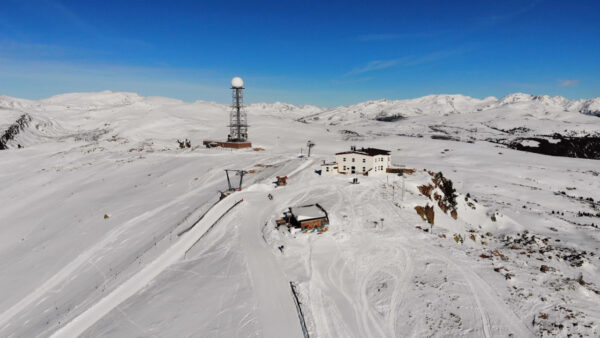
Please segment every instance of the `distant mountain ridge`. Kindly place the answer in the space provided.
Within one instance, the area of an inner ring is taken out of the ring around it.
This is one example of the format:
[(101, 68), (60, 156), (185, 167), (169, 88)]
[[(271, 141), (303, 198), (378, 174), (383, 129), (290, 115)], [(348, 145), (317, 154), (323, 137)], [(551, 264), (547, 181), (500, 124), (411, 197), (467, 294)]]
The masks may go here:
[(596, 116), (600, 116), (600, 98), (572, 100), (559, 96), (552, 97), (547, 95), (539, 96), (521, 93), (513, 93), (500, 98), (490, 97), (480, 99), (462, 95), (430, 95), (414, 99), (400, 100), (380, 100), (368, 101), (352, 105), (338, 107), (330, 109), (326, 109), (306, 117), (305, 121), (316, 120), (327, 121), (331, 124), (350, 123), (360, 120), (385, 120), (392, 117), (439, 116), (446, 116), (456, 114), (468, 114), (497, 109), (508, 109), (517, 110), (527, 113), (544, 115), (550, 113), (570, 112)]
[[(335, 120), (375, 119), (400, 114), (404, 117), (430, 115), (443, 115), (473, 113), (496, 108), (511, 106), (522, 109), (529, 108), (577, 112), (588, 115), (600, 116), (600, 97), (588, 99), (570, 100), (562, 96), (534, 95), (523, 93), (512, 93), (501, 98), (489, 97), (480, 99), (458, 94), (443, 94), (429, 95), (413, 99), (397, 100), (384, 99), (367, 101), (351, 105), (340, 106), (332, 108), (323, 108), (312, 105), (295, 105), (278, 101), (273, 103), (255, 103), (247, 105), (247, 111), (261, 113), (289, 113), (298, 117), (317, 117), (321, 119), (339, 115)], [(86, 109), (107, 108), (151, 101), (158, 97), (144, 97), (132, 92), (123, 92), (104, 91), (100, 92), (67, 93), (40, 100), (29, 100), (0, 95), (0, 108), (12, 110), (25, 109), (32, 106), (49, 105), (61, 105)], [(199, 100), (194, 103), (210, 104), (228, 109), (228, 105)], [(171, 100), (175, 103), (187, 104), (179, 99), (159, 98)]]
[[(450, 133), (449, 128), (456, 129), (451, 133), (453, 139), (462, 137), (469, 140), (490, 138), (499, 131), (528, 130), (519, 137), (529, 137), (559, 133), (568, 136), (598, 135), (600, 131), (600, 98), (580, 100), (571, 100), (558, 96), (537, 96), (521, 93), (514, 93), (501, 98), (491, 97), (480, 99), (462, 95), (432, 95), (406, 100), (373, 100), (351, 105), (332, 108), (322, 108), (311, 105), (298, 106), (282, 102), (249, 104), (246, 108), (250, 123), (261, 115), (273, 120), (288, 120), (333, 126), (355, 131), (361, 125), (368, 126), (369, 130), (393, 134), (447, 136), (437, 134), (443, 129)], [(168, 128), (180, 127), (191, 132), (203, 131), (206, 135), (223, 131), (207, 127), (213, 123), (225, 126), (231, 105), (204, 101), (189, 102), (163, 97), (143, 97), (136, 93), (104, 91), (96, 92), (62, 94), (41, 100), (29, 100), (0, 96), (0, 133), (5, 132), (23, 113), (31, 117), (31, 124), (6, 144), (11, 147), (24, 146), (49, 140), (70, 137), (80, 139), (93, 139), (117, 134), (137, 143), (161, 137), (165, 143), (169, 138)]]

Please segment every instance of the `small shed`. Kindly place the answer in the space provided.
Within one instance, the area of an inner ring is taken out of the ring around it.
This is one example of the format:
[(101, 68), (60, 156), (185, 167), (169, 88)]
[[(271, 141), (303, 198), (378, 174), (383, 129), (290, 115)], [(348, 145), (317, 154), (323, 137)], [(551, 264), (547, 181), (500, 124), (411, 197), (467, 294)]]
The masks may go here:
[(317, 203), (316, 204), (294, 207), (289, 207), (289, 222), (292, 226), (300, 228), (303, 230), (307, 230), (322, 229), (328, 227), (329, 223), (328, 215), (324, 208)]
[(277, 186), (283, 186), (287, 185), (287, 176), (278, 176), (276, 177), (277, 181), (273, 183)]

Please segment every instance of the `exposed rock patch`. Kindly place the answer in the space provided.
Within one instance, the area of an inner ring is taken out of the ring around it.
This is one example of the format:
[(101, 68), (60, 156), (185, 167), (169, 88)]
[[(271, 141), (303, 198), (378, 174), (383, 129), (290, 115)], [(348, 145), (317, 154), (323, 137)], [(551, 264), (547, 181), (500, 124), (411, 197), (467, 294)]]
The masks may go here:
[(27, 114), (22, 114), (18, 120), (8, 128), (0, 138), (0, 150), (4, 150), (8, 149), (8, 142), (15, 139), (16, 136), (27, 127), (32, 120), (31, 116)]
[(581, 158), (596, 159), (600, 159), (600, 136), (594, 136), (570, 137), (559, 134), (554, 134), (551, 138), (537, 137), (520, 138), (510, 141), (507, 145), (509, 148), (548, 155)]

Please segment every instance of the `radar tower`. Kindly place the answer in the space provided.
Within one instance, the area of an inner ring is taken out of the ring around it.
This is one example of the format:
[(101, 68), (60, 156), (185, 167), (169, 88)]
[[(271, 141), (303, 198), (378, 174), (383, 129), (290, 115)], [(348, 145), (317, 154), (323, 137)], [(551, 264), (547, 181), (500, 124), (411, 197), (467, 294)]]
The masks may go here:
[(228, 136), (228, 142), (246, 142), (248, 138), (247, 129), (248, 131), (247, 116), (243, 104), (243, 93), (244, 85), (243, 80), (239, 77), (234, 77), (231, 82), (232, 96), (232, 105), (230, 115), (230, 132)]

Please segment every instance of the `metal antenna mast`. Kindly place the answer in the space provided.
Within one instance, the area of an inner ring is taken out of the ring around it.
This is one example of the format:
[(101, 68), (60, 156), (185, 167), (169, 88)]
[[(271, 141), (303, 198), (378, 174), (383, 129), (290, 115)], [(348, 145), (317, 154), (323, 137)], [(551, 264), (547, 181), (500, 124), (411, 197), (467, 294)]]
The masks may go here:
[(230, 132), (228, 137), (228, 141), (233, 142), (244, 142), (248, 139), (247, 131), (248, 127), (247, 120), (247, 116), (243, 106), (243, 79), (237, 77), (232, 80), (232, 108), (230, 114)]

